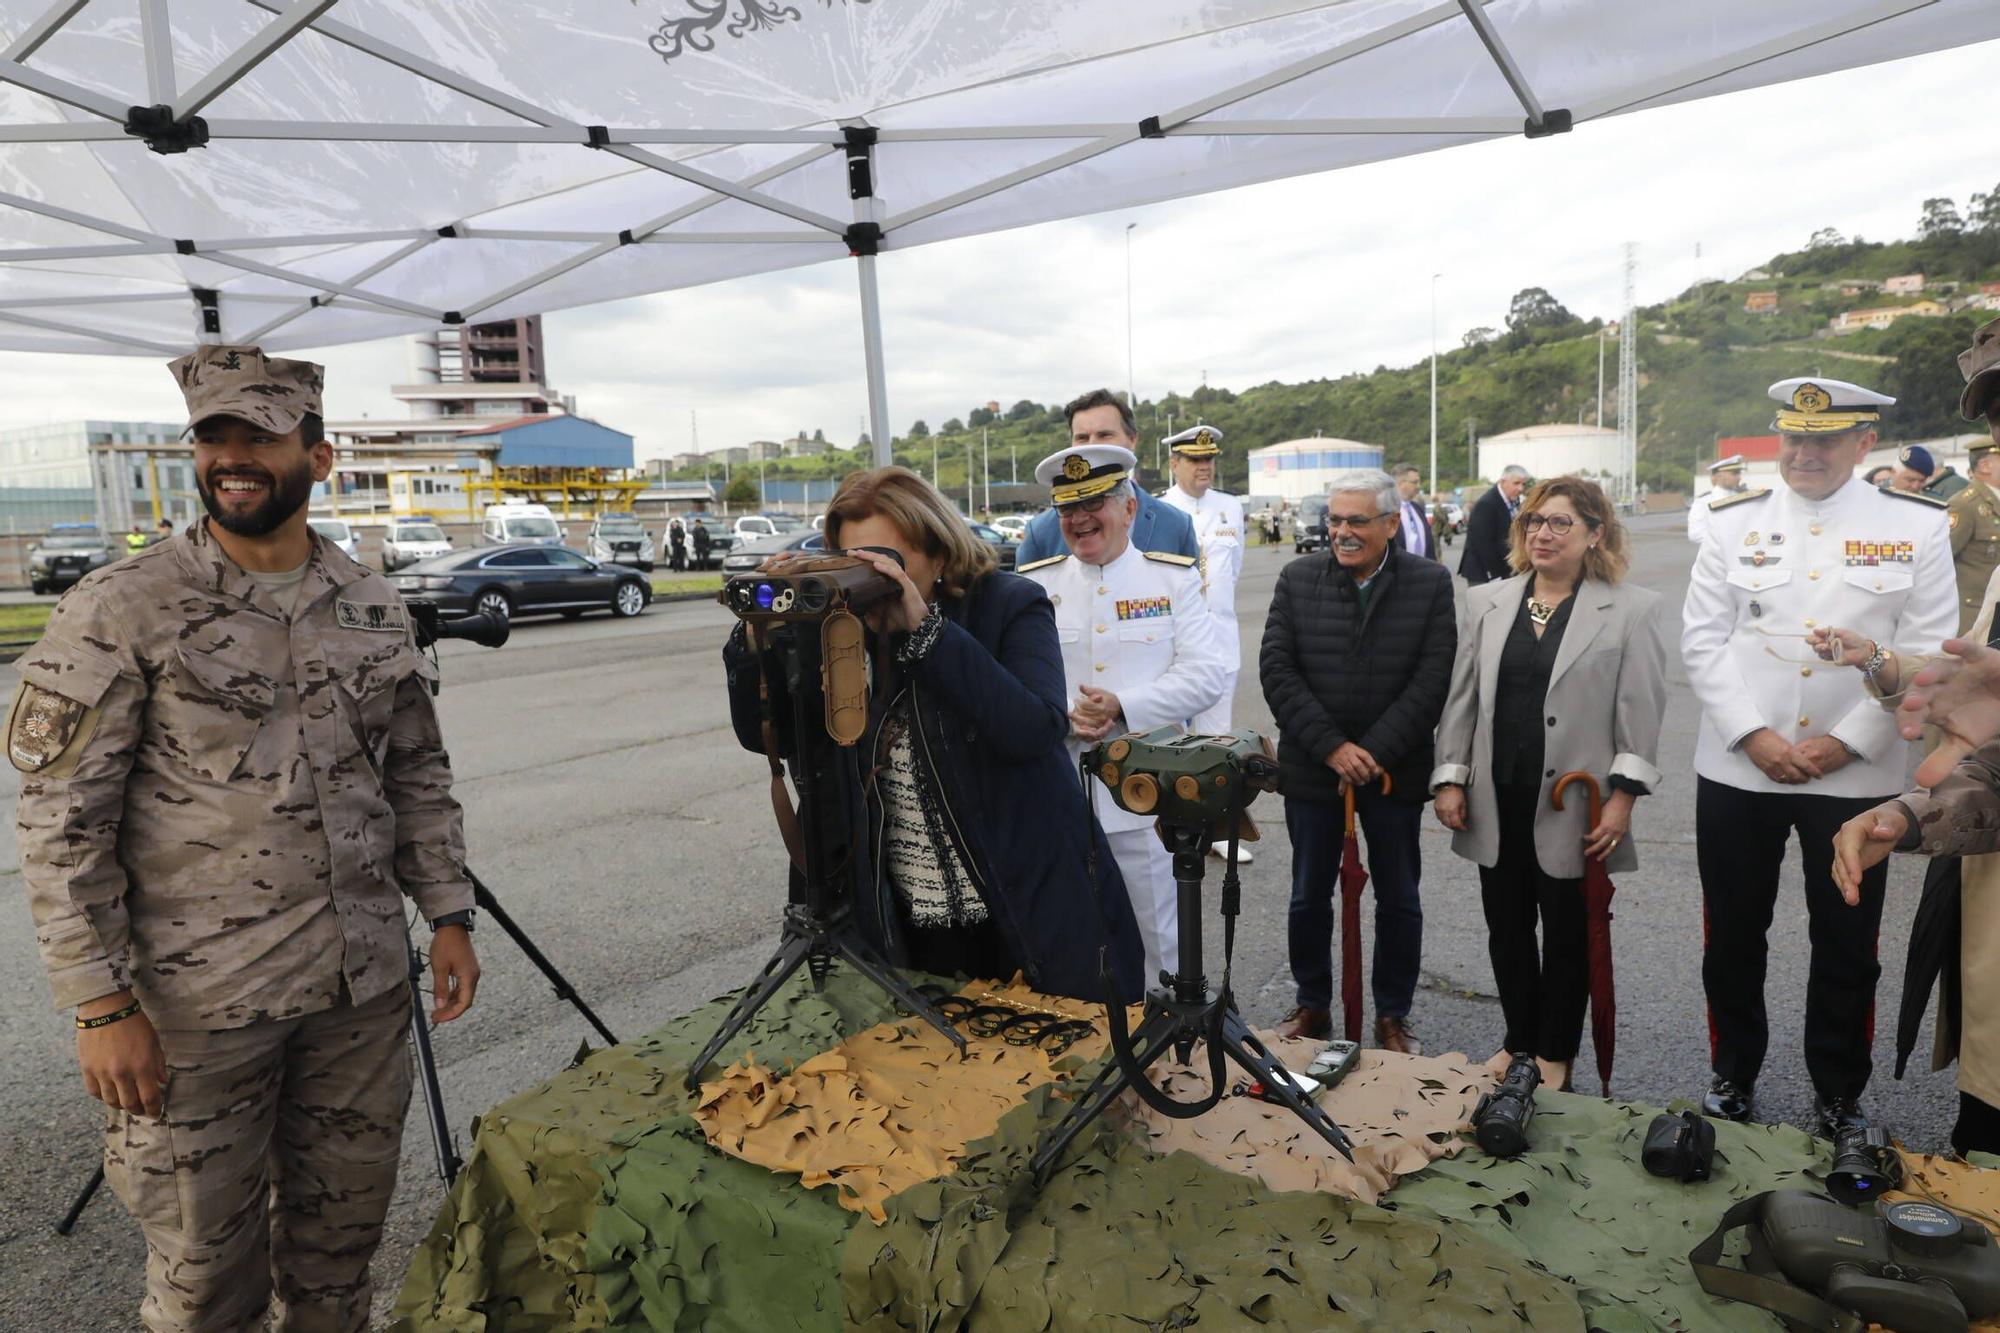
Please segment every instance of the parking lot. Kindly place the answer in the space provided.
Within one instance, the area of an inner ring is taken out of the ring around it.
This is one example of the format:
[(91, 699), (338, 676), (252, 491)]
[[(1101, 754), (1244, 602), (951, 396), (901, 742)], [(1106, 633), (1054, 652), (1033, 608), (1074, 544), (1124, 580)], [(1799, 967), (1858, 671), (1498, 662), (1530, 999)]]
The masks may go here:
[[(637, 619), (523, 623), (503, 650), (445, 644), (442, 711), (466, 812), (472, 865), (620, 1036), (636, 1034), (749, 978), (772, 945), (783, 895), (785, 858), (769, 816), (762, 759), (741, 752), (728, 728), (718, 653), (731, 621), (716, 604), (658, 603)], [(0, 853), (0, 997), (13, 1019), (0, 1034), (0, 1158), (9, 1164), (0, 1215), (0, 1330), (129, 1328), (141, 1288), (142, 1245), (116, 1200), (101, 1197), (72, 1237), (57, 1239), (49, 1228), (94, 1167), (96, 1117), (75, 1076), (68, 1019), (51, 1011), (10, 839)], [(1660, 763), (1669, 780), (1634, 816), (1643, 868), (1621, 878), (1616, 912), (1621, 1037), (1615, 1089), (1621, 1096), (1661, 1103), (1704, 1087), (1707, 1059), (1699, 974), (1700, 912), (1693, 843), (1691, 759), (1696, 713), (1679, 664), (1670, 660), (1670, 707)], [(588, 1030), (494, 928), (476, 934), (485, 975), (474, 1011), (436, 1036), (449, 1117), (463, 1139), (471, 1117), (566, 1063)], [(1474, 876), (1432, 822), (1424, 834), (1425, 974), (1413, 1021), (1431, 1049), (1489, 1055), (1501, 1036)], [(1921, 863), (1897, 862), (1881, 945), (1885, 963), (1870, 1109), (1915, 1146), (1938, 1146), (1949, 1127), (1953, 1098), (1949, 1075), (1888, 1079), (1894, 1010)], [(1275, 1021), (1291, 1000), (1283, 941), (1289, 865), (1281, 813), (1267, 798), (1256, 864), (1247, 869), (1235, 975), (1241, 1007), (1255, 1023)], [(1764, 1113), (1803, 1124), (1811, 1105), (1798, 1050), (1805, 956), (1804, 908), (1794, 872), (1773, 928), (1771, 1061), (1759, 1090)], [(414, 1108), (391, 1230), (376, 1267), (383, 1310), (442, 1197), (420, 1111)], [(1642, 521), (1634, 578), (1661, 591), (1677, 611), (1692, 554), (1674, 518)], [(1292, 555), (1289, 547), (1252, 549), (1239, 595), (1245, 649), (1253, 658), (1275, 573)], [(1239, 684), (1237, 725), (1269, 727), (1252, 664)], [(0, 765), (0, 808), (12, 808), (16, 774)], [(1579, 1088), (1596, 1082), (1587, 1053), (1578, 1066)], [(1220, 956), (1220, 923), (1208, 920), (1211, 957)]]

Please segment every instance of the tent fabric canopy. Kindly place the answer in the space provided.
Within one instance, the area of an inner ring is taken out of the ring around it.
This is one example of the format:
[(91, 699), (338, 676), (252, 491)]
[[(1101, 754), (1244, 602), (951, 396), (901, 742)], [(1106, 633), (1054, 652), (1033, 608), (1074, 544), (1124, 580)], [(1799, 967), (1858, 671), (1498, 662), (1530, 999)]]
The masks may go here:
[(2000, 6), (1983, 0), (1155, 0), (377, 0), (0, 0), (0, 348), (172, 355), (195, 339), (261, 342), (272, 350), (375, 338), (466, 320), (507, 318), (858, 255), (873, 396), (881, 402), (873, 253), (1511, 135), (1556, 133), (1604, 116), (2000, 37)]

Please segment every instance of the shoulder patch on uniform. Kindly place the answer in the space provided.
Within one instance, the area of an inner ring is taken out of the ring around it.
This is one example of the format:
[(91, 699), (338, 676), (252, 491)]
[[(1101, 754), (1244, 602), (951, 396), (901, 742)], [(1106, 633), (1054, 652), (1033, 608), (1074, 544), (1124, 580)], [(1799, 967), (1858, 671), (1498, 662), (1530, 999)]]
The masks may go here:
[(1710, 502), (1709, 508), (1713, 513), (1732, 506), (1767, 497), (1771, 493), (1769, 488), (1758, 488), (1746, 490), (1726, 498)]
[(357, 602), (339, 598), (336, 607), (336, 619), (341, 628), (386, 632), (404, 632), (407, 628), (407, 614), (405, 606), (399, 601), (391, 604)]
[(1879, 492), (1893, 499), (1919, 503), (1934, 509), (1946, 509), (1950, 507), (1949, 501), (1920, 492), (1907, 492), (1889, 488)]
[(1017, 566), (1015, 573), (1024, 573), (1041, 568), (1054, 565), (1069, 558), (1069, 553), (1064, 552), (1054, 555), (1045, 557)]
[(32, 684), (23, 683), (9, 715), (7, 734), (7, 757), (17, 770), (27, 773), (40, 772), (61, 755), (76, 738), (80, 727), (89, 710), (84, 703)]
[(1147, 550), (1142, 553), (1144, 558), (1183, 567), (1192, 567), (1196, 565), (1197, 558), (1172, 552)]

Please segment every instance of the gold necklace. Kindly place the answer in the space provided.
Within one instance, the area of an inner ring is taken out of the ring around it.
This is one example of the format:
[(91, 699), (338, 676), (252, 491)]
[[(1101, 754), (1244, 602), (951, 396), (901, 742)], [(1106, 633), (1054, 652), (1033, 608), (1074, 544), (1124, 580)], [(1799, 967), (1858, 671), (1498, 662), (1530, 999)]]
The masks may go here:
[(1531, 621), (1538, 626), (1547, 626), (1555, 615), (1557, 608), (1557, 604), (1546, 603), (1530, 596), (1527, 607)]

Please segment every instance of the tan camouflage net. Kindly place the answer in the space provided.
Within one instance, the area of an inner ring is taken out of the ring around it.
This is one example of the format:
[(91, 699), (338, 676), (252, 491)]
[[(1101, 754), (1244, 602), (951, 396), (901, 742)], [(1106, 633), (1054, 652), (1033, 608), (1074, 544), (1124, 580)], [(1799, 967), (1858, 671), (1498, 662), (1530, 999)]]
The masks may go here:
[[(1173, 1120), (1139, 1104), (1138, 1111), (1156, 1153), (1185, 1151), (1223, 1169), (1256, 1179), (1275, 1190), (1324, 1191), (1373, 1204), (1399, 1180), (1461, 1150), (1478, 1097), (1493, 1087), (1493, 1076), (1460, 1056), (1412, 1057), (1370, 1050), (1361, 1053), (1354, 1069), (1318, 1102), (1354, 1141), (1354, 1161), (1350, 1162), (1288, 1109), (1246, 1096), (1225, 1096), (1216, 1107), (1196, 1119)], [(1171, 1095), (1185, 1102), (1207, 1094), (1205, 1048), (1197, 1046), (1190, 1066), (1164, 1061), (1154, 1067), (1155, 1080)], [(1303, 1071), (1324, 1043), (1311, 1040), (1286, 1040), (1263, 1038), (1274, 1056), (1296, 1071)]]
[(960, 990), (968, 999), (1093, 1021), (1095, 1030), (1055, 1058), (1034, 1045), (1011, 1045), (999, 1036), (983, 1037), (959, 1028), (968, 1041), (963, 1057), (929, 1024), (912, 1017), (869, 1028), (782, 1074), (746, 1058), (703, 1086), (695, 1115), (714, 1147), (737, 1158), (798, 1179), (809, 1189), (833, 1184), (841, 1206), (882, 1222), (884, 1201), (912, 1185), (952, 1172), (963, 1156), (966, 1144), (991, 1134), (1003, 1115), (1022, 1104), (1031, 1090), (1055, 1080), (1058, 1071), (1099, 1058), (1107, 1046), (1101, 1010), (1011, 984), (971, 982)]

